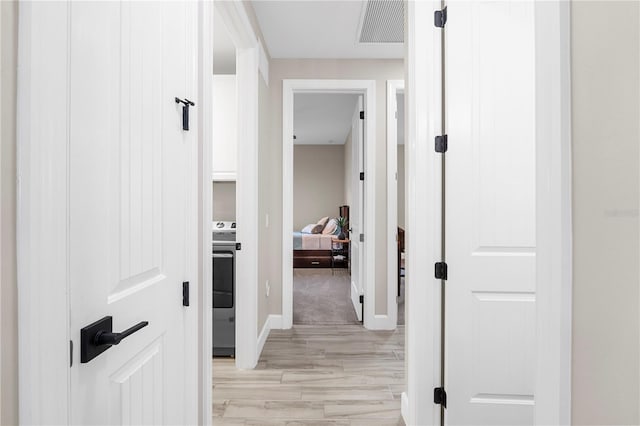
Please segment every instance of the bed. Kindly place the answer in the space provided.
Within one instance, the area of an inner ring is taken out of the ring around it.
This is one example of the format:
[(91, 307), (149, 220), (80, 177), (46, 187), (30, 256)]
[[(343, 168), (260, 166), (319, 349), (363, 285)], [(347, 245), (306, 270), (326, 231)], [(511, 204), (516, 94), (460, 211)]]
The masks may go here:
[[(331, 268), (332, 264), (331, 260), (332, 256), (331, 243), (332, 238), (336, 238), (336, 235), (330, 234), (310, 234), (299, 232), (293, 232), (293, 268)], [(339, 216), (349, 218), (349, 206), (339, 206)]]

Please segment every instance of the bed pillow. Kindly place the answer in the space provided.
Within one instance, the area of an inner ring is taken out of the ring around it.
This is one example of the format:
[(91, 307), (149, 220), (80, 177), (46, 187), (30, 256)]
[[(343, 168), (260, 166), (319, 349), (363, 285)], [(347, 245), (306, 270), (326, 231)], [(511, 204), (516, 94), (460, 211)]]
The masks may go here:
[(318, 225), (314, 224), (309, 224), (302, 228), (301, 233), (310, 234), (312, 233), (314, 227)]
[(317, 223), (319, 226), (320, 224), (322, 228), (321, 228), (320, 232), (322, 232), (324, 228), (327, 224), (329, 220), (329, 217), (322, 217)]
[(321, 233), (323, 229), (323, 225), (315, 224), (310, 224), (306, 226), (301, 230), (302, 233), (311, 234), (319, 234)]
[(322, 232), (322, 233), (326, 235), (331, 234), (335, 234), (338, 228), (338, 224), (336, 219), (333, 218), (329, 220), (327, 224), (324, 228)]

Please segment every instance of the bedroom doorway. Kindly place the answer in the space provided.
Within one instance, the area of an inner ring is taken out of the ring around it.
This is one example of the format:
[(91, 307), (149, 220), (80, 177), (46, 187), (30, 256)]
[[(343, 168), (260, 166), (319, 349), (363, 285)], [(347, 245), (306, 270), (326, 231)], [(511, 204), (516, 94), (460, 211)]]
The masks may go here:
[(359, 291), (355, 297), (357, 305), (353, 303), (352, 283), (359, 283), (358, 247), (352, 235), (357, 235), (360, 224), (362, 193), (357, 178), (362, 168), (362, 121), (359, 114), (362, 109), (362, 95), (347, 93), (295, 93), (294, 97), (293, 188), (293, 325), (337, 325), (360, 324), (362, 320), (362, 305), (359, 301)]
[(375, 193), (373, 189), (375, 153), (365, 147), (373, 143), (375, 118), (375, 82), (354, 80), (283, 80), (283, 134), (290, 137), (283, 137), (283, 299), (283, 326), (287, 328), (294, 324), (363, 324), (367, 328), (376, 328), (374, 311), (375, 301), (373, 261), (374, 241), (365, 240), (366, 234), (373, 235), (373, 211)]

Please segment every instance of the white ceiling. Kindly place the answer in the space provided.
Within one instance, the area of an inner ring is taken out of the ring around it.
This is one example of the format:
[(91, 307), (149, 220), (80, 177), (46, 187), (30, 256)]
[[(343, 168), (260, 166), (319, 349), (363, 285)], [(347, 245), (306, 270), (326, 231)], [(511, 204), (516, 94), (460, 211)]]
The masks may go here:
[(402, 43), (385, 44), (359, 43), (361, 21), (367, 0), (304, 0), (288, 1), (254, 0), (253, 5), (270, 54), (272, 58), (400, 58), (405, 54)]
[(214, 16), (214, 28), (213, 55), (213, 74), (236, 74), (236, 53), (235, 46), (232, 41), (221, 17), (216, 13)]
[(344, 144), (351, 128), (351, 122), (355, 111), (358, 95), (350, 94), (294, 94), (294, 134), (296, 138), (293, 144), (304, 145)]

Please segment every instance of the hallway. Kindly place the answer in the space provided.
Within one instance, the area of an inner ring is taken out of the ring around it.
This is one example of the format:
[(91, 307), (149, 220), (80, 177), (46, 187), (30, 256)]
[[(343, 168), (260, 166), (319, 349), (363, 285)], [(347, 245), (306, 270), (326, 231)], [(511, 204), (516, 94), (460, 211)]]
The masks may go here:
[(305, 326), (299, 325), (290, 330), (273, 330), (266, 343), (257, 368), (249, 371), (236, 371), (233, 359), (214, 359), (213, 364), (213, 425), (293, 425), (390, 426), (404, 425), (400, 413), (400, 395), (404, 388), (404, 327), (400, 326), (396, 331), (368, 331), (358, 325), (330, 326)]

